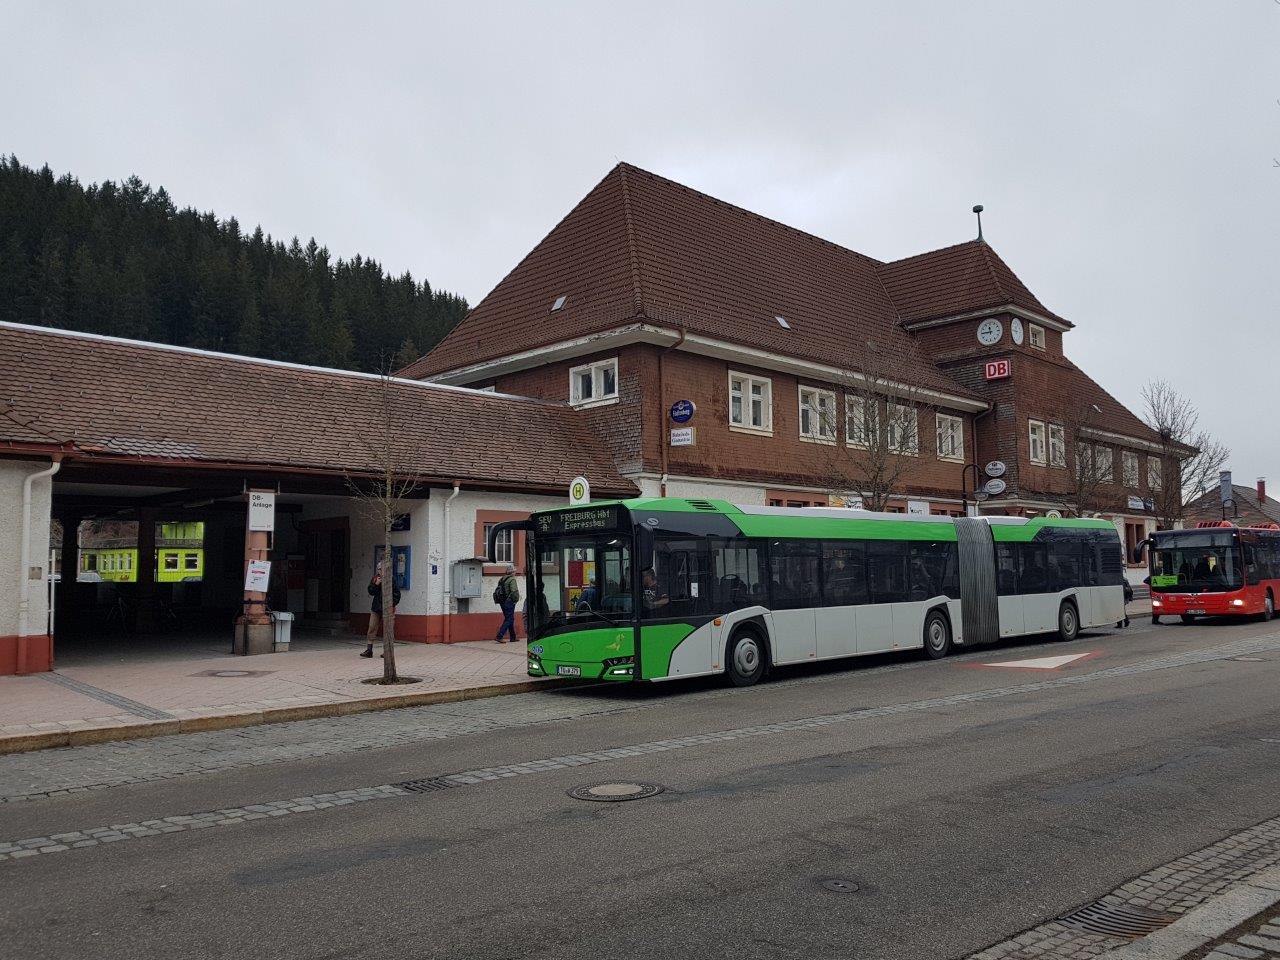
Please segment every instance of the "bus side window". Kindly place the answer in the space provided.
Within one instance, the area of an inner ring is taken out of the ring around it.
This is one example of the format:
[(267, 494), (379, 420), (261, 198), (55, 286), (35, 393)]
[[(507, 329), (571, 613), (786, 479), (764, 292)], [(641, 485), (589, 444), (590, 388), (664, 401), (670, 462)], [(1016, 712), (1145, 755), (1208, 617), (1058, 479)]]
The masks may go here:
[(1042, 543), (1024, 543), (1018, 545), (1020, 562), (1018, 581), (1018, 594), (1036, 594), (1050, 592), (1055, 589), (1050, 572), (1046, 546)]
[(817, 606), (820, 594), (819, 569), (819, 546), (816, 542), (779, 540), (771, 542), (769, 554), (771, 582), (771, 606), (775, 609), (794, 609)]
[(659, 541), (655, 554), (656, 565), (655, 574), (661, 589), (668, 598), (668, 604), (656, 616), (684, 616), (704, 613), (710, 609), (709, 584), (710, 578), (707, 573), (707, 556), (704, 544), (696, 541)]
[(934, 543), (912, 542), (909, 547), (910, 600), (925, 600), (945, 593), (944, 584), (947, 572), (950, 544), (938, 542)]
[(868, 541), (867, 548), (868, 584), (871, 603), (905, 602), (909, 595), (907, 572), (908, 566), (908, 546), (905, 542), (887, 541)]
[(865, 545), (860, 542), (828, 541), (822, 545), (823, 579), (823, 606), (845, 606), (867, 603)]
[(716, 591), (714, 609), (727, 611), (755, 605), (763, 605), (767, 603), (763, 586), (763, 572), (761, 568), (762, 551), (757, 543), (746, 541), (720, 541), (713, 546), (711, 576), (714, 580)]
[(996, 543), (995, 548), (997, 579), (997, 595), (1006, 596), (1017, 594), (1018, 590), (1016, 545), (1009, 543)]

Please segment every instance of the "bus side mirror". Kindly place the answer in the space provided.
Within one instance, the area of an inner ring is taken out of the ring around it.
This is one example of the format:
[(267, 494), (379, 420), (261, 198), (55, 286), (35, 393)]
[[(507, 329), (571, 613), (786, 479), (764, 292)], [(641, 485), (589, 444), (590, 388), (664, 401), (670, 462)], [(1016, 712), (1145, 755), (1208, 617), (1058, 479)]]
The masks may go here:
[(1149, 539), (1144, 539), (1135, 545), (1133, 551), (1132, 562), (1135, 564), (1142, 564), (1144, 561), (1144, 553), (1149, 543)]

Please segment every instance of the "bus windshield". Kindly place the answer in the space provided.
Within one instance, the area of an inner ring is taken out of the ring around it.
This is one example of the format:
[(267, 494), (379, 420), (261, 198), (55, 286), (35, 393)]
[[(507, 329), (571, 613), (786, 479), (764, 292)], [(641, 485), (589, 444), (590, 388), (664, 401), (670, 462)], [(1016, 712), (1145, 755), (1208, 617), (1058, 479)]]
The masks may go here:
[(1152, 550), (1150, 586), (1153, 592), (1188, 592), (1197, 593), (1236, 590), (1243, 586), (1242, 568), (1238, 558), (1238, 547), (1232, 533), (1204, 532), (1157, 539)]
[(591, 624), (602, 625), (630, 624), (632, 619), (631, 536), (618, 533), (537, 538), (538, 563), (534, 564), (532, 596), (538, 600), (529, 604), (530, 635), (532, 639), (568, 626), (579, 629)]

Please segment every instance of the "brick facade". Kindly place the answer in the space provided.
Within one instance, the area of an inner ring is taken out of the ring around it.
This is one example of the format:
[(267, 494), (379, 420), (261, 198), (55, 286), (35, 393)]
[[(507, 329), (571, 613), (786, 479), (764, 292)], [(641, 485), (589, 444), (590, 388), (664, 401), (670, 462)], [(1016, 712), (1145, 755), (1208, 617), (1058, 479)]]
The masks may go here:
[[(569, 402), (571, 368), (617, 357), (618, 398), (582, 412), (613, 454), (618, 469), (647, 492), (663, 491), (663, 480), (678, 481), (682, 492), (739, 490), (750, 503), (784, 499), (817, 502), (852, 473), (847, 462), (859, 454), (846, 443), (840, 370), (856, 370), (870, 355), (893, 358), (895, 379), (931, 392), (930, 403), (962, 420), (967, 463), (1005, 462), (1007, 490), (981, 507), (990, 513), (1097, 512), (1147, 529), (1152, 512), (1129, 504), (1151, 497), (1147, 461), (1159, 447), (1158, 436), (1065, 357), (1064, 336), (1074, 325), (1046, 309), (987, 243), (976, 240), (887, 264), (877, 261), (624, 164), (612, 171), (437, 349), (405, 370), (407, 375)], [(898, 506), (911, 499), (929, 501), (933, 511), (948, 511), (961, 500), (963, 463), (938, 458), (934, 413), (920, 411), (920, 455), (896, 489)], [(766, 433), (735, 428), (729, 423), (730, 371), (768, 379), (772, 394), (772, 429)], [(820, 442), (800, 436), (801, 385), (836, 392), (836, 441)], [(1077, 504), (1076, 438), (1111, 454), (1115, 481), (1088, 485), (1088, 503)], [(693, 445), (671, 446), (668, 408), (679, 399), (696, 404)], [(1049, 424), (1060, 426), (1064, 463), (1047, 462)], [(1045, 424), (1045, 457), (1032, 457), (1031, 420)], [(1007, 361), (1009, 376), (987, 379), (988, 361)], [(1125, 484), (1123, 449), (1137, 465), (1136, 482)], [(589, 277), (574, 265), (610, 251)], [(977, 330), (999, 323), (1000, 337), (984, 345)], [(1176, 462), (1162, 466), (1164, 482), (1176, 482)], [(616, 349), (603, 349), (611, 331), (619, 337)], [(627, 260), (625, 272), (610, 256)]]

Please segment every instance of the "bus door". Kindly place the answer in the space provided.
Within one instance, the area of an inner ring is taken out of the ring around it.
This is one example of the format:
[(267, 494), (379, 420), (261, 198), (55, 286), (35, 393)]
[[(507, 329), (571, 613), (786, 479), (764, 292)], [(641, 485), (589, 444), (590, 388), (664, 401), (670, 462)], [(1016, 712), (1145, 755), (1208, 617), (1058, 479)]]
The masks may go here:
[[(866, 545), (868, 602), (857, 609), (857, 650), (859, 654), (895, 649), (895, 606), (904, 604), (908, 597), (908, 557), (906, 544), (894, 541), (868, 541)], [(906, 610), (897, 613), (897, 619), (905, 633), (906, 627)]]
[(816, 657), (816, 607), (821, 603), (819, 574), (820, 546), (817, 542), (778, 540), (770, 543), (768, 560), (770, 576), (770, 608), (772, 612), (773, 632), (772, 650), (774, 663), (804, 662)]
[(1018, 556), (1017, 545), (1012, 543), (995, 543), (997, 595), (1001, 638), (1025, 633), (1025, 620), (1023, 606), (1023, 598), (1019, 595), (1018, 576)]

